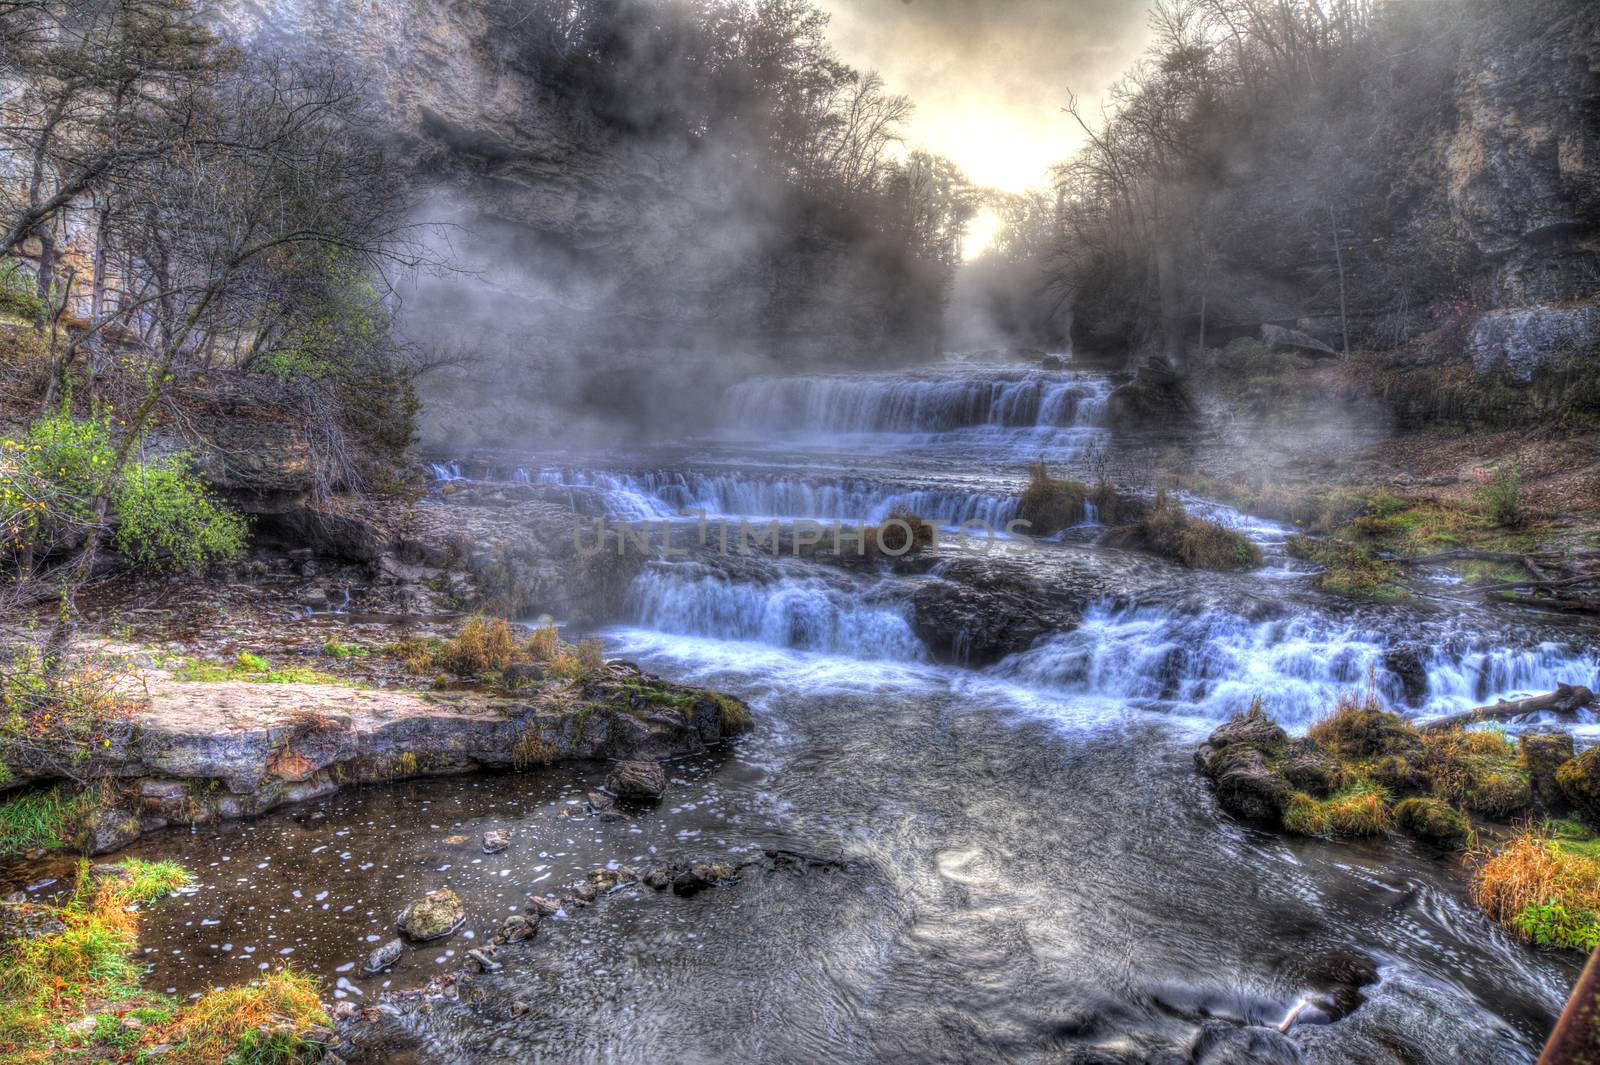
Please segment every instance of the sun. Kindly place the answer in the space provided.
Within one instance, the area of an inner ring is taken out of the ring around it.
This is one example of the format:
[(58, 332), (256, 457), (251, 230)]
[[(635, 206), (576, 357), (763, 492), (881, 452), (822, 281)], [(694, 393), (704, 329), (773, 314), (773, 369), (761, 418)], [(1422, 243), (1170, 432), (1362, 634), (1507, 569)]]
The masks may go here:
[(964, 261), (971, 261), (991, 250), (999, 236), (1004, 224), (1003, 219), (991, 206), (982, 206), (968, 223), (962, 244), (962, 257)]

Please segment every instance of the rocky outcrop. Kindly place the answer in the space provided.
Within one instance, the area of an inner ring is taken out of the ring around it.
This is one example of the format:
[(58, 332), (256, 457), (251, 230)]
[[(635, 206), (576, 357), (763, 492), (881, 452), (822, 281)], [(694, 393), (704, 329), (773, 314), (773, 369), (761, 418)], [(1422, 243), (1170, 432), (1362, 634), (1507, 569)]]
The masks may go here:
[(976, 667), (986, 665), (1031, 646), (1041, 635), (1073, 629), (1079, 621), (1079, 610), (1028, 572), (1006, 564), (984, 565), (981, 561), (965, 560), (954, 564), (948, 574), (921, 582), (913, 595), (912, 628), (916, 635), (940, 658)]
[(1530, 382), (1539, 370), (1581, 357), (1593, 358), (1600, 349), (1600, 305), (1592, 303), (1580, 306), (1548, 306), (1491, 312), (1480, 317), (1469, 335), (1468, 344), (1474, 368), (1480, 375), (1503, 369), (1510, 379), (1519, 383)]
[(475, 693), (409, 692), (304, 684), (178, 682), (158, 673), (145, 677), (150, 696), (128, 729), (96, 754), (97, 767), (111, 776), (118, 800), (92, 817), (83, 842), (91, 853), (109, 853), (162, 826), (257, 816), (281, 805), (325, 796), (347, 785), (492, 769), (519, 769), (564, 760), (644, 760), (652, 763), (707, 752), (748, 726), (748, 709), (731, 697), (665, 681), (623, 663), (614, 663), (580, 682), (548, 681), (510, 697)]

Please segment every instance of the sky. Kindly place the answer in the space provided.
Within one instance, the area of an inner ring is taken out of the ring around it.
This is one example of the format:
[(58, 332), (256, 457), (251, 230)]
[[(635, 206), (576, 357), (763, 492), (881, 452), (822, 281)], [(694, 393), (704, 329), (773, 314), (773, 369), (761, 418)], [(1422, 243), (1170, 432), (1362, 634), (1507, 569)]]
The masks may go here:
[(830, 36), (837, 51), (854, 66), (881, 71), (892, 91), (907, 93), (917, 104), (907, 146), (931, 150), (954, 160), (977, 183), (1013, 192), (1048, 185), (1048, 166), (1070, 154), (1080, 140), (1074, 121), (1060, 110), (1072, 90), (1086, 103), (1094, 103), (1139, 54), (1147, 38), (1146, 4), (1140, 0), (817, 0), (832, 17)]

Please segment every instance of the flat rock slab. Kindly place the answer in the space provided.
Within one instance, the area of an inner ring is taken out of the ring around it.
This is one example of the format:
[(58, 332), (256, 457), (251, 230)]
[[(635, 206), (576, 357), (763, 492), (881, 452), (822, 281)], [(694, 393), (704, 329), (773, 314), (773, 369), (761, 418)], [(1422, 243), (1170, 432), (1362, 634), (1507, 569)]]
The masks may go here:
[(123, 802), (106, 811), (105, 826), (88, 842), (93, 853), (108, 853), (161, 826), (254, 816), (282, 804), (322, 797), (346, 785), (493, 769), (524, 768), (569, 759), (654, 762), (701, 753), (726, 739), (724, 700), (706, 691), (663, 681), (616, 662), (579, 683), (552, 681), (514, 695), (369, 689), (341, 685), (183, 681), (155, 668), (139, 676), (140, 706), (125, 729), (94, 755), (102, 768), (123, 781)]

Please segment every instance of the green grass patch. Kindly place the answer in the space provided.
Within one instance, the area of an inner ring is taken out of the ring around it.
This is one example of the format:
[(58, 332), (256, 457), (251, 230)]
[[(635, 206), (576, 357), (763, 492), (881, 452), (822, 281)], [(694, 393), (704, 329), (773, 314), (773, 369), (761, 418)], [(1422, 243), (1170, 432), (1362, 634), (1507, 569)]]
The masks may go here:
[(257, 683), (287, 683), (349, 686), (350, 681), (330, 674), (302, 667), (276, 667), (265, 658), (249, 652), (242, 652), (230, 664), (188, 662), (179, 666), (173, 673), (178, 680), (200, 682), (246, 681)]
[(64, 846), (72, 831), (98, 803), (98, 793), (91, 790), (74, 791), (63, 785), (24, 793), (0, 802), (0, 856), (25, 853), (36, 848), (58, 849)]
[(1408, 593), (1400, 583), (1400, 568), (1394, 563), (1378, 558), (1370, 548), (1337, 539), (1317, 539), (1297, 534), (1287, 541), (1286, 548), (1291, 557), (1311, 562), (1324, 568), (1318, 579), (1319, 588), (1329, 593), (1354, 598), (1391, 602), (1406, 598)]
[(373, 653), (372, 649), (360, 644), (345, 644), (331, 637), (322, 644), (321, 649), (324, 654), (334, 658), (344, 660), (367, 658)]

